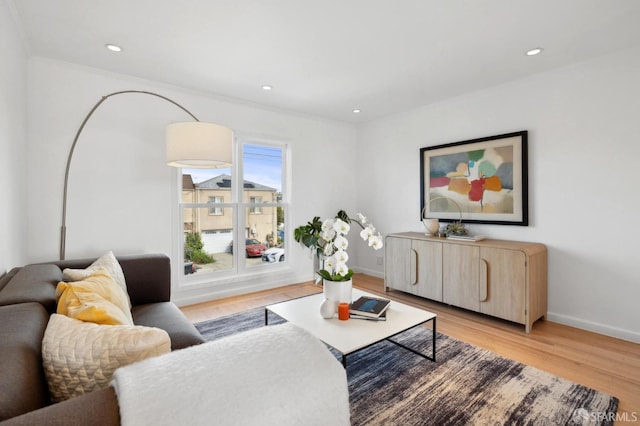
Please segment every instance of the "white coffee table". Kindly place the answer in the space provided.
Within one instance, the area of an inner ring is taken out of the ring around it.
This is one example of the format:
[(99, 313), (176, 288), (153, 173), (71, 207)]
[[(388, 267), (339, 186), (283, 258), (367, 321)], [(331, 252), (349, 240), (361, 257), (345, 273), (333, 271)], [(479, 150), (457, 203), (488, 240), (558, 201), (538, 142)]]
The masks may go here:
[[(268, 324), (268, 314), (271, 312), (288, 321), (306, 330), (339, 352), (342, 356), (342, 363), (346, 368), (346, 356), (383, 340), (388, 339), (413, 327), (432, 321), (433, 336), (432, 341), (432, 355), (429, 356), (392, 340), (389, 341), (425, 358), (435, 361), (436, 347), (436, 314), (398, 302), (392, 300), (387, 312), (387, 321), (376, 321), (355, 319), (339, 320), (337, 316), (331, 319), (324, 319), (320, 314), (320, 305), (323, 300), (323, 294), (317, 294), (266, 306), (265, 311), (265, 324)], [(353, 289), (353, 301), (361, 296), (380, 297), (357, 289)]]

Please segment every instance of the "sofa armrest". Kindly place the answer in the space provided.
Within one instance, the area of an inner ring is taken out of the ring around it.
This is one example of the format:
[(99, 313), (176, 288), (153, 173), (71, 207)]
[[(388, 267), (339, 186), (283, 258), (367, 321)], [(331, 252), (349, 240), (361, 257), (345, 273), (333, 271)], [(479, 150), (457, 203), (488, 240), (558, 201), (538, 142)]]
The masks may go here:
[(46, 406), (51, 403), (44, 372), (42, 366), (42, 341), (49, 318), (49, 314), (40, 303), (31, 302), (4, 306), (0, 306), (0, 421)]
[(82, 426), (96, 424), (103, 426), (120, 426), (120, 419), (118, 402), (113, 386), (105, 388), (66, 400), (62, 402), (12, 418), (1, 423), (2, 426), (30, 426), (34, 425), (49, 426)]
[(0, 291), (4, 288), (9, 281), (14, 277), (21, 268), (19, 267), (15, 267), (0, 277)]
[[(164, 254), (141, 254), (139, 255), (117, 256), (116, 258), (122, 267), (130, 299), (133, 306), (151, 303), (164, 302), (170, 301), (171, 293), (171, 269), (170, 258)], [(68, 260), (50, 262), (56, 265), (62, 270), (66, 268), (79, 269), (83, 269), (91, 265), (97, 258), (88, 258), (90, 259)]]
[(30, 302), (38, 302), (50, 313), (54, 312), (56, 308), (55, 290), (58, 283), (62, 277), (61, 271), (53, 265), (43, 264), (34, 264), (20, 268), (4, 287), (0, 291), (0, 306)]

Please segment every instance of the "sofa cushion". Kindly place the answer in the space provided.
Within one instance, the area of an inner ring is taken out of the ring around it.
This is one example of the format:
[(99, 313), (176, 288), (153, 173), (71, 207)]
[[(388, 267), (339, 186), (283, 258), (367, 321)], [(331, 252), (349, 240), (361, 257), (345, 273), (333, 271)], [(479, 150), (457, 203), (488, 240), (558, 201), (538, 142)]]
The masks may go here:
[(129, 308), (131, 308), (131, 303), (129, 299), (127, 287), (124, 274), (120, 264), (111, 250), (104, 255), (96, 260), (91, 265), (84, 269), (75, 269), (67, 268), (63, 269), (63, 280), (68, 282), (73, 281), (81, 281), (99, 270), (103, 270), (112, 277), (117, 284), (121, 287), (127, 297)]
[[(139, 254), (135, 255), (118, 256), (117, 259), (123, 271), (127, 284), (127, 291), (133, 306), (158, 302), (166, 302), (170, 301), (171, 295), (171, 265), (170, 258), (164, 254)], [(94, 262), (95, 258), (64, 260), (48, 262), (54, 264), (62, 270), (66, 268), (86, 268)]]
[(42, 344), (42, 354), (44, 369), (53, 402), (58, 402), (108, 386), (114, 371), (122, 366), (151, 357), (170, 352), (170, 339), (165, 331), (157, 328), (137, 326), (102, 325), (81, 321), (54, 313), (49, 321)]
[(32, 302), (0, 307), (0, 385), (2, 389), (0, 393), (0, 421), (49, 405), (50, 401), (42, 366), (41, 351), (41, 344), (49, 316), (48, 312), (40, 304)]
[(120, 286), (116, 284), (112, 277), (99, 269), (98, 271), (80, 281), (66, 283), (61, 281), (56, 288), (56, 297), (58, 301), (57, 313), (81, 320), (99, 324), (120, 325), (134, 325), (129, 308), (128, 299)]
[(28, 302), (37, 302), (44, 306), (47, 311), (51, 313), (55, 312), (56, 305), (55, 290), (57, 283), (62, 279), (62, 274), (60, 270), (57, 266), (50, 264), (35, 264), (22, 267), (4, 287), (0, 292), (0, 306)]
[(132, 314), (135, 324), (145, 326), (152, 326), (161, 328), (167, 331), (170, 337), (172, 350), (180, 349), (205, 342), (204, 338), (190, 322), (175, 304), (171, 302), (160, 302), (141, 305), (133, 307)]

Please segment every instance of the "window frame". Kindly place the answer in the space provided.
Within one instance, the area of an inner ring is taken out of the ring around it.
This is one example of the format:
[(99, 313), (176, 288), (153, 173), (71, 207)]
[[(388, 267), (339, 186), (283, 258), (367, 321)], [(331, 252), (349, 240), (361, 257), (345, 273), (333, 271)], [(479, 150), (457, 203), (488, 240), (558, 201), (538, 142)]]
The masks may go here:
[[(253, 214), (263, 214), (263, 208), (273, 207), (276, 211), (275, 216), (279, 213), (277, 209), (282, 209), (284, 220), (283, 231), (285, 235), (291, 235), (291, 226), (287, 220), (290, 215), (289, 191), (291, 176), (290, 164), (291, 148), (287, 141), (240, 135), (236, 135), (233, 148), (234, 160), (229, 173), (231, 177), (230, 200), (217, 204), (212, 208), (221, 209), (222, 215), (226, 214), (224, 209), (231, 209), (232, 213), (233, 258), (231, 269), (208, 272), (200, 275), (196, 273), (185, 275), (182, 267), (174, 269), (181, 269), (177, 275), (178, 287), (187, 287), (192, 288), (200, 286), (206, 287), (232, 281), (258, 273), (262, 274), (279, 273), (284, 269), (291, 268), (289, 261), (290, 257), (286, 256), (284, 262), (249, 265), (245, 256), (238, 256), (237, 253), (246, 253), (246, 238), (252, 238), (249, 231), (248, 215)], [(275, 202), (263, 202), (264, 197), (253, 197), (253, 202), (244, 202), (244, 185), (233, 184), (239, 182), (244, 182), (244, 165), (243, 154), (246, 145), (255, 145), (281, 149), (281, 172), (280, 176), (281, 188), (275, 195)], [(184, 213), (186, 209), (211, 208), (211, 203), (183, 203), (179, 197), (177, 205), (177, 220), (173, 222), (179, 226), (176, 235), (180, 235), (175, 245), (174, 264), (182, 265), (184, 257)], [(177, 169), (178, 194), (182, 193), (182, 183), (183, 169)], [(290, 242), (284, 237), (283, 247), (286, 251)], [(249, 213), (249, 208), (260, 213), (253, 212)]]

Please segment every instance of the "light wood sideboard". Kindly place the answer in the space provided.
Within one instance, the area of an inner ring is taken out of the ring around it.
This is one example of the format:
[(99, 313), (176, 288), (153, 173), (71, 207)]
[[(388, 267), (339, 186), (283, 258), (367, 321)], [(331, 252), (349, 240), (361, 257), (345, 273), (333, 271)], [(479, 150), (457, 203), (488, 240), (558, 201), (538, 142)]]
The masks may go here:
[(524, 325), (526, 333), (530, 333), (533, 322), (547, 315), (547, 250), (543, 244), (537, 243), (487, 239), (479, 241), (461, 241), (429, 236), (416, 232), (388, 234), (385, 240), (385, 290), (394, 289), (451, 305), (482, 313)]

